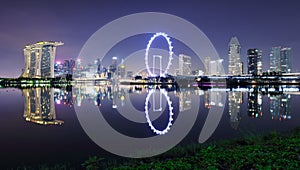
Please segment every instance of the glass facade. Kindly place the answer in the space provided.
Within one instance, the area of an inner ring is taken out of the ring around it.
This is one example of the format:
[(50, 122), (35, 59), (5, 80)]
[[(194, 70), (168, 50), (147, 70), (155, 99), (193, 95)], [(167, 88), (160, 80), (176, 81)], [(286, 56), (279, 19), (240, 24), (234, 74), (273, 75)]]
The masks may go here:
[(281, 71), (284, 73), (291, 73), (291, 61), (290, 63), (291, 55), (291, 48), (282, 48), (280, 52), (281, 60), (280, 58), (281, 66)]
[(232, 37), (229, 44), (229, 60), (228, 71), (229, 75), (242, 75), (243, 73), (243, 69), (240, 57), (240, 48), (241, 50), (240, 44), (237, 38), (238, 37)]
[(182, 75), (191, 75), (191, 57), (186, 55), (180, 54), (179, 57), (179, 74)]
[(29, 45), (26, 46), (24, 50), (25, 63), (25, 67), (21, 76), (21, 77), (30, 78), (54, 78), (54, 64), (56, 47), (64, 44), (61, 42), (46, 42), (42, 41), (44, 42), (39, 42), (35, 44)]
[(261, 60), (262, 55), (262, 51), (259, 51), (259, 50), (255, 48), (256, 49), (250, 49), (247, 51), (248, 59), (248, 74), (257, 75), (261, 75), (262, 73), (262, 58)]

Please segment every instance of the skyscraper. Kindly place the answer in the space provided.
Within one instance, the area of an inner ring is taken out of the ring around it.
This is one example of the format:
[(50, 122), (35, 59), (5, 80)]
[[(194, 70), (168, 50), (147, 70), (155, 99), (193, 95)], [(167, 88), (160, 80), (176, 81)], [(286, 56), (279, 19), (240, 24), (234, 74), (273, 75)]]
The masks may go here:
[(280, 52), (280, 56), (281, 56), (280, 60), (281, 64), (281, 71), (284, 73), (291, 73), (291, 61), (290, 63), (291, 55), (291, 48), (282, 48)]
[(247, 51), (248, 59), (248, 74), (257, 75), (263, 74), (262, 73), (262, 61), (261, 57), (262, 55), (262, 51), (260, 51), (256, 48), (254, 49), (250, 49)]
[(205, 57), (204, 65), (205, 69), (205, 71), (204, 75), (209, 75), (210, 73), (210, 66), (209, 68), (211, 59), (208, 55), (207, 57)]
[(121, 78), (126, 78), (126, 69), (123, 58), (121, 62), (121, 63), (118, 67), (118, 77)]
[(35, 44), (25, 46), (24, 51), (25, 63), (25, 67), (22, 74), (21, 73), (21, 77), (30, 78), (54, 78), (54, 64), (56, 49), (57, 46), (60, 46), (64, 44), (61, 42), (54, 42), (40, 41), (42, 42), (38, 42)]
[(242, 75), (243, 71), (243, 69), (240, 57), (240, 48), (241, 50), (240, 44), (237, 38), (238, 37), (232, 37), (229, 44), (229, 60), (228, 71), (229, 75)]
[(280, 57), (281, 59), (280, 54), (281, 48), (280, 46), (278, 47), (272, 47), (270, 55), (270, 71), (273, 72), (280, 72), (281, 70)]
[(109, 67), (109, 71), (113, 73), (115, 73), (117, 69), (117, 57), (112, 57), (112, 63)]
[(224, 71), (223, 72), (223, 67), (222, 65), (223, 59), (220, 59), (216, 60), (210, 61), (209, 66), (209, 75), (223, 75)]
[(183, 54), (180, 54), (179, 57), (179, 75), (191, 75), (191, 57)]
[(291, 48), (283, 48), (279, 46), (277, 47), (272, 47), (270, 55), (270, 71), (273, 72), (279, 72), (290, 73), (292, 72), (291, 61)]

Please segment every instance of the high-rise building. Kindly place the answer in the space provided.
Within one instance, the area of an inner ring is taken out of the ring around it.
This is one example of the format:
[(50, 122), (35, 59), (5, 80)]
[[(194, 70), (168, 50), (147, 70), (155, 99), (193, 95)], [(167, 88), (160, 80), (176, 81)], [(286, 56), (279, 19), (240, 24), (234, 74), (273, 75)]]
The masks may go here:
[(284, 73), (291, 73), (291, 68), (292, 70), (290, 59), (291, 61), (291, 48), (282, 48), (280, 52), (280, 57), (281, 55), (280, 59), (281, 65), (281, 71)]
[(59, 77), (63, 76), (64, 72), (63, 65), (60, 61), (57, 61), (54, 65), (54, 75), (55, 77)]
[(117, 57), (112, 57), (112, 63), (109, 67), (109, 71), (113, 73), (115, 73), (117, 69)]
[(126, 68), (124, 64), (124, 60), (122, 59), (121, 63), (118, 67), (118, 77), (121, 78), (126, 78)]
[(291, 73), (292, 69), (291, 64), (291, 48), (283, 48), (279, 46), (277, 47), (272, 47), (270, 55), (270, 71), (272, 72), (276, 72)]
[(179, 57), (179, 75), (191, 75), (191, 57), (183, 54), (180, 54)]
[(220, 59), (216, 60), (210, 61), (209, 68), (209, 75), (223, 75), (224, 71), (223, 73), (223, 67), (222, 65), (223, 59)]
[(281, 66), (280, 57), (281, 59), (280, 55), (281, 47), (272, 47), (270, 55), (270, 71), (273, 72), (280, 72), (281, 70)]
[(205, 69), (205, 71), (204, 75), (209, 75), (209, 74), (210, 70), (209, 72), (210, 68), (210, 66), (209, 68), (211, 59), (208, 55), (207, 57), (205, 57), (204, 65)]
[(247, 51), (248, 59), (248, 74), (257, 75), (261, 75), (262, 73), (262, 58), (261, 60), (262, 55), (262, 51), (260, 51), (256, 48), (254, 49), (250, 49)]
[(239, 42), (237, 38), (238, 37), (232, 37), (229, 43), (229, 60), (228, 71), (229, 75), (242, 75), (243, 73), (243, 69), (240, 57), (240, 51), (241, 47)]
[(38, 42), (35, 44), (25, 46), (24, 51), (25, 63), (25, 67), (22, 74), (21, 73), (21, 77), (30, 78), (54, 78), (54, 63), (56, 51), (56, 47), (64, 44), (61, 42), (54, 42), (40, 41), (42, 42)]
[(63, 64), (63, 66), (65, 74), (73, 75), (73, 73), (75, 66), (75, 61), (71, 59), (72, 60), (65, 60)]

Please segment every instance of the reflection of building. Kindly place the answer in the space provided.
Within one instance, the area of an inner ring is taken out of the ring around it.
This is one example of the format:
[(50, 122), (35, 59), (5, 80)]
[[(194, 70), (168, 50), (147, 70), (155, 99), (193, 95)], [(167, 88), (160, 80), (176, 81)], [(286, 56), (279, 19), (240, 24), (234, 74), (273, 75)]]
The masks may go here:
[(127, 71), (127, 78), (133, 78), (133, 71)]
[(291, 119), (291, 95), (287, 94), (281, 94), (283, 95), (275, 96), (270, 96), (270, 113), (272, 117), (272, 119), (276, 119), (280, 120)]
[(257, 87), (256, 89), (255, 87), (253, 91), (248, 93), (248, 116), (249, 116), (253, 118), (261, 117), (262, 115), (262, 96), (263, 95), (259, 94)]
[(191, 57), (183, 54), (180, 54), (179, 57), (179, 75), (191, 75)]
[(24, 89), (22, 90), (25, 102), (24, 112), (24, 116), (27, 122), (28, 121), (33, 122), (39, 124), (45, 125), (58, 124), (63, 124), (64, 122), (60, 120), (56, 120), (55, 106), (54, 103), (54, 96), (53, 89), (47, 88), (36, 88), (34, 89)]
[(241, 48), (238, 40), (237, 37), (232, 37), (229, 44), (229, 60), (228, 71), (229, 75), (242, 75), (243, 71), (243, 67), (240, 58), (240, 50)]
[(210, 95), (209, 91), (204, 91), (205, 104), (205, 108), (209, 108), (207, 109), (211, 108), (210, 101)]
[(190, 91), (182, 91), (181, 93), (180, 91), (179, 98), (179, 110), (180, 112), (188, 110), (192, 109), (191, 108), (191, 96)]
[(70, 86), (69, 88), (67, 85), (66, 89), (54, 89), (54, 100), (56, 104), (62, 104), (66, 105), (73, 106), (74, 103), (73, 100), (72, 90)]
[(229, 92), (228, 95), (228, 108), (230, 117), (230, 121), (232, 128), (237, 129), (239, 123), (241, 119), (240, 110), (240, 105), (242, 104), (243, 96), (242, 92)]
[(225, 97), (226, 93), (225, 92), (215, 91), (209, 91), (210, 106), (215, 106), (222, 107), (224, 106), (224, 102), (223, 104)]
[(262, 73), (262, 58), (261, 60), (262, 55), (262, 51), (260, 51), (257, 49), (250, 49), (247, 51), (248, 59), (248, 74), (257, 75), (261, 75)]
[(35, 44), (25, 46), (24, 51), (25, 63), (25, 67), (21, 76), (21, 77), (38, 78), (54, 78), (54, 63), (56, 51), (56, 47), (64, 44), (61, 42), (51, 42), (41, 41), (43, 42), (38, 42)]

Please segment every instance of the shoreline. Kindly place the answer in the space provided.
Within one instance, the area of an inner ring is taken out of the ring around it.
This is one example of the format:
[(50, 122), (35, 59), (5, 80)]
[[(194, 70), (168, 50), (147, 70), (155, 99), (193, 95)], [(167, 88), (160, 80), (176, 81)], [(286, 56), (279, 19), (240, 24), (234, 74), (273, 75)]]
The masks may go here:
[(81, 162), (74, 164), (69, 162), (65, 163), (49, 164), (43, 164), (27, 166), (18, 166), (16, 169), (20, 168), (33, 169), (37, 168), (42, 169), (109, 169), (120, 170), (143, 169), (208, 169), (296, 169), (300, 167), (300, 126), (292, 130), (291, 130), (286, 133), (270, 132), (268, 134), (251, 136), (247, 137), (242, 137), (217, 141), (204, 144), (192, 144), (184, 147), (178, 146), (173, 148), (167, 152), (157, 156), (149, 158), (134, 159), (126, 158), (118, 160), (110, 160), (96, 156), (92, 156)]

